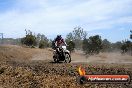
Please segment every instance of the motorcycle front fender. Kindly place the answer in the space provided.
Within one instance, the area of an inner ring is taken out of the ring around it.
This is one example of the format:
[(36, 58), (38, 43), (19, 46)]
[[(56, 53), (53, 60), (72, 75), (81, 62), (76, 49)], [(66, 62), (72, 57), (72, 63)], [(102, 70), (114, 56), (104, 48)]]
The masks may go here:
[(70, 54), (70, 51), (69, 50), (65, 50), (65, 54), (66, 53)]

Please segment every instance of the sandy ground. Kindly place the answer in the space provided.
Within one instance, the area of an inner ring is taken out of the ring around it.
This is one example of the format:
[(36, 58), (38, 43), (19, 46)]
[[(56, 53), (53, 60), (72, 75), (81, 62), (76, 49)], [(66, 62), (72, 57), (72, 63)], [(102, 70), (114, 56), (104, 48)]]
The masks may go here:
[(54, 60), (52, 58), (53, 54), (52, 50), (53, 51), (52, 49), (43, 49), (45, 50), (41, 49), (39, 52), (39, 53), (32, 55), (34, 56), (30, 59), (33, 60)]

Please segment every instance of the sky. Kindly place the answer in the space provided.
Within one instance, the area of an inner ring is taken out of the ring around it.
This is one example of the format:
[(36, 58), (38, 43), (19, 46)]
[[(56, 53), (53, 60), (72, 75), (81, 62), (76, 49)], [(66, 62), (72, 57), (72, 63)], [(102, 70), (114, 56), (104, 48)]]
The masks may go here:
[(20, 38), (25, 36), (25, 29), (30, 30), (36, 33), (40, 33), (45, 35), (49, 38), (53, 39), (56, 35), (60, 34), (64, 37), (70, 32), (72, 32), (75, 27), (79, 26), (83, 28), (88, 34), (88, 36), (96, 35), (100, 35), (103, 39), (107, 39), (112, 42), (120, 41), (122, 40), (129, 39), (130, 31), (131, 29), (132, 31), (132, 0), (0, 0), (0, 33), (4, 33), (4, 37), (9, 38)]

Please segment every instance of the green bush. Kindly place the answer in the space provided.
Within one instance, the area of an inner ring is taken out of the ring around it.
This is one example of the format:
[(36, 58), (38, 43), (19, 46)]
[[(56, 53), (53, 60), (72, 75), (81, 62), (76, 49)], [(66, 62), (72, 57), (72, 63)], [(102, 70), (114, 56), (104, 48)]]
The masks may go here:
[(72, 41), (70, 41), (67, 43), (68, 45), (67, 49), (71, 52), (73, 52), (75, 47), (75, 43)]
[(33, 33), (29, 30), (27, 30), (29, 31), (25, 30), (26, 32), (26, 36), (25, 37), (21, 39), (21, 43), (27, 46), (32, 47), (36, 46), (37, 42), (36, 41), (36, 36), (32, 34)]
[(101, 51), (102, 47), (102, 40), (100, 36), (98, 35), (94, 35), (96, 36), (91, 36), (87, 39), (84, 39), (83, 42), (83, 51), (87, 54), (97, 54)]
[(132, 52), (132, 42), (131, 41), (127, 41), (123, 43), (121, 47), (122, 53)]
[(33, 35), (31, 34), (29, 35), (30, 34), (26, 35), (27, 36), (21, 39), (21, 43), (26, 45), (27, 46), (31, 46), (29, 47), (34, 46), (36, 45), (36, 37)]
[(49, 46), (48, 42), (43, 40), (42, 39), (39, 43), (39, 48), (45, 48)]

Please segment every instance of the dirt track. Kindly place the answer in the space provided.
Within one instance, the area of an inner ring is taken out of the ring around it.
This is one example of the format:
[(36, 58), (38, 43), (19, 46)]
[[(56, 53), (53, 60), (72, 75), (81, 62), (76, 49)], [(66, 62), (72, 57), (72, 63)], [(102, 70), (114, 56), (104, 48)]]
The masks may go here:
[[(132, 83), (128, 84), (97, 84), (99, 83), (94, 84), (88, 83), (90, 84), (81, 85), (77, 84), (76, 80), (77, 76), (79, 76), (78, 72), (78, 68), (81, 64), (85, 69), (87, 74), (130, 74), (131, 77), (132, 75), (132, 71), (131, 56), (126, 56), (128, 55), (122, 56), (117, 53), (118, 54), (112, 53), (104, 53), (86, 58), (83, 54), (79, 53), (76, 53), (72, 54), (72, 63), (68, 64), (62, 63), (54, 63), (52, 59), (52, 50), (50, 49), (35, 49), (25, 48), (17, 46), (4, 46), (0, 47), (0, 74), (0, 86), (4, 88), (31, 88), (80, 88), (126, 88), (130, 88), (132, 87)], [(126, 61), (125, 62), (125, 63), (122, 62)]]
[[(113, 64), (111, 63), (115, 64), (113, 63), (118, 64), (132, 64), (132, 58), (131, 60), (132, 56), (128, 55), (121, 55), (121, 54), (116, 52), (114, 53), (100, 53), (100, 54), (87, 57), (85, 54), (78, 52), (74, 53), (71, 54), (72, 60), (71, 64), (72, 63), (77, 63), (81, 62), (86, 63), (104, 63)], [(52, 49), (47, 49), (45, 50), (41, 50), (38, 54), (32, 55), (34, 56), (30, 59), (33, 60), (46, 60), (53, 61), (52, 57), (53, 55), (52, 53)]]

